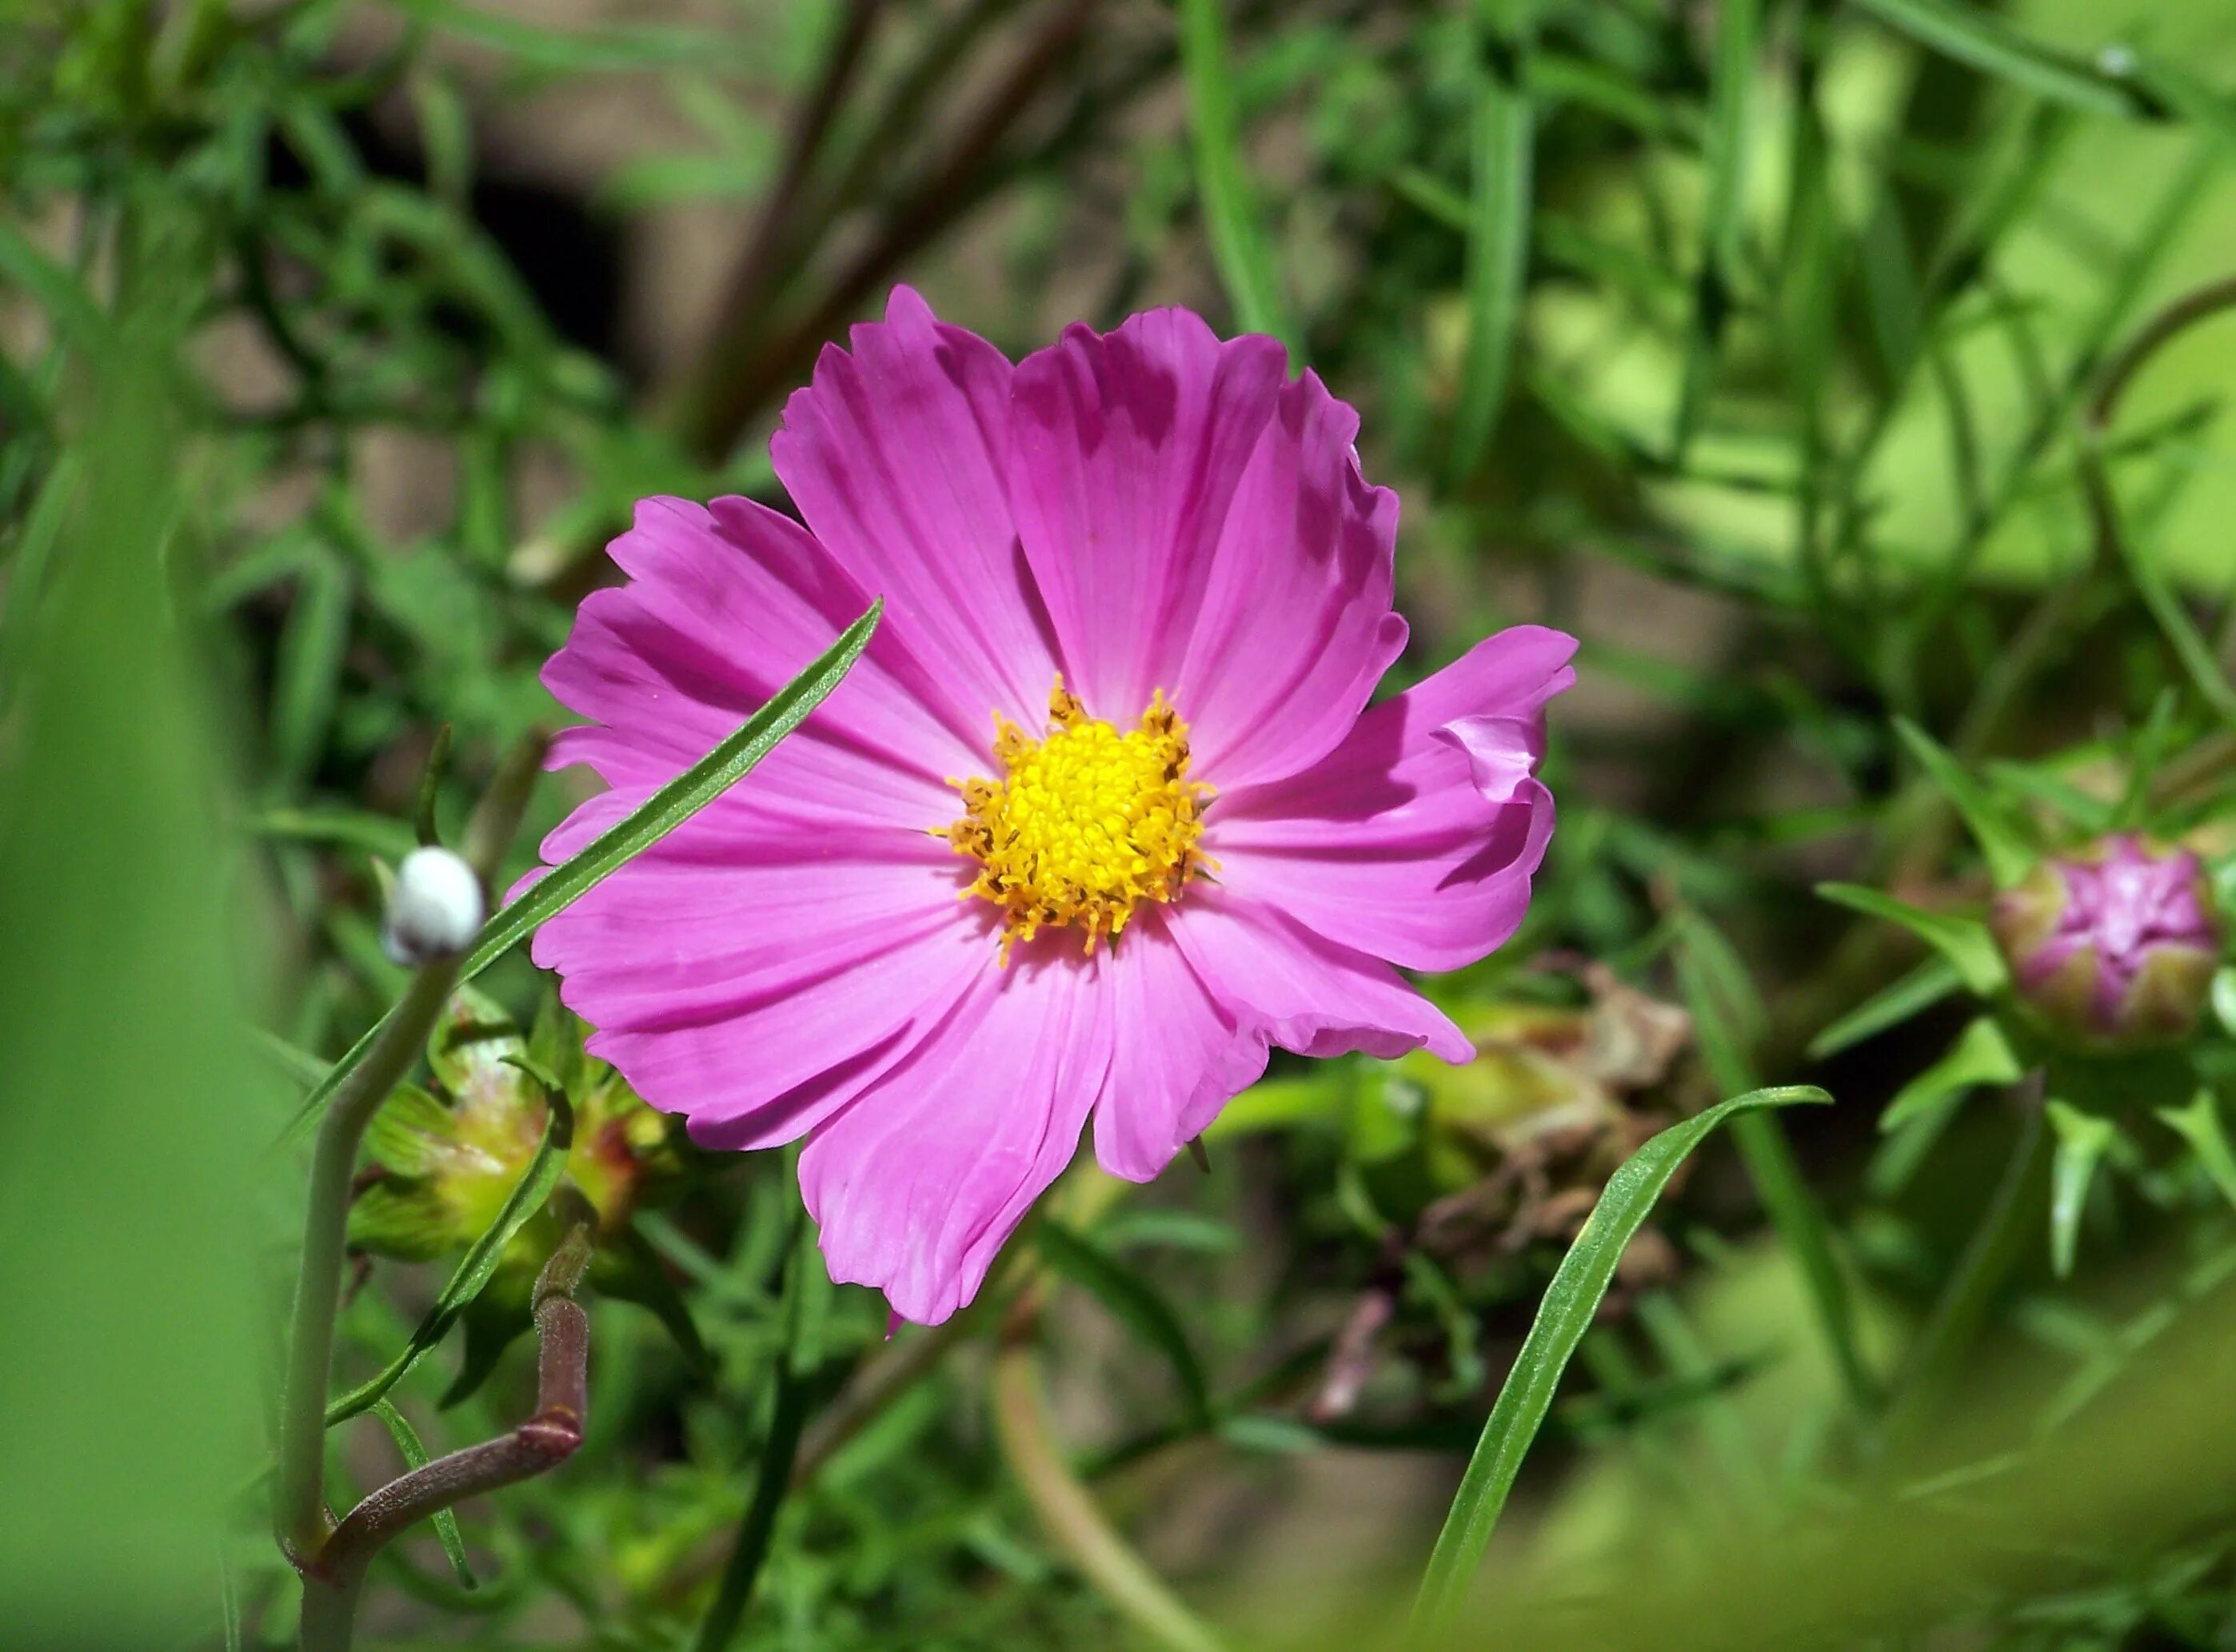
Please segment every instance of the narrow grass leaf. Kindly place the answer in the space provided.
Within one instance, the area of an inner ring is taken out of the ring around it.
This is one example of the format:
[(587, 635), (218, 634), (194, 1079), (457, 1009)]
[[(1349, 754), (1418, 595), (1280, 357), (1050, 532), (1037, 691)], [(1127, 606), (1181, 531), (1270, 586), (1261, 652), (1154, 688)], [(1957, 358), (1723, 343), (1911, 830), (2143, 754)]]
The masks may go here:
[[(884, 609), (880, 598), (819, 658), (704, 757), (658, 790), (644, 804), (493, 915), (460, 971), (460, 983), (470, 981), (546, 921), (703, 809), (746, 775), (834, 690), (865, 650)], [(306, 1097), (282, 1140), (295, 1140), (316, 1122), (351, 1071), (364, 1060), (387, 1020), (385, 1016), (351, 1047)]]
[(2232, 1207), (2236, 1208), (2236, 1158), (2221, 1124), (2217, 1100), (2210, 1089), (2201, 1089), (2184, 1108), (2157, 1109), (2157, 1118), (2186, 1139), (2199, 1162)]
[(2121, 558), (2134, 586), (2201, 698), (2223, 719), (2236, 724), (2236, 693), (2213, 647), (2191, 618), (2177, 592), (2151, 556), (2128, 543), (2125, 535), (2117, 536)]
[(2137, 117), (2147, 110), (2130, 88), (2018, 34), (1987, 8), (1946, 0), (1856, 0), (1858, 7), (1920, 44), (2014, 86), (2081, 111), (2119, 117)]
[(2009, 888), (2026, 878), (2038, 855), (2012, 825), (1991, 797), (1967, 773), (1953, 755), (1916, 723), (1897, 715), (1893, 723), (1904, 745), (1963, 821), (1987, 862), (1991, 876), (1999, 888)]
[(1869, 887), (1843, 883), (1826, 883), (1817, 885), (1816, 892), (1824, 898), (1861, 913), (1899, 925), (1936, 948), (1955, 966), (1968, 989), (1983, 997), (1992, 996), (2007, 983), (2007, 971), (1986, 929), (1976, 921), (1926, 911)]
[(1243, 166), (1224, 0), (1180, 0), (1180, 59), (1187, 96), (1196, 179), (1213, 260), (1243, 331), (1269, 334), (1281, 340), (1295, 361), (1300, 355), (1299, 341), (1286, 316), (1277, 272), (1266, 244)]
[(1091, 1293), (1101, 1303), (1165, 1359), (1177, 1378), (1194, 1422), (1207, 1425), (1212, 1412), (1208, 1382), (1175, 1313), (1152, 1284), (1088, 1239), (1052, 1219), (1044, 1219), (1036, 1230), (1036, 1245), (1043, 1259), (1059, 1273)]
[(574, 1116), (563, 1092), (551, 1085), (543, 1086), (549, 1113), (543, 1137), (523, 1175), (489, 1228), (470, 1247), (403, 1351), (378, 1376), (329, 1405), (326, 1420), (329, 1428), (364, 1411), (383, 1399), (425, 1353), (436, 1346), (494, 1275), (515, 1235), (543, 1208), (564, 1172), (573, 1137)]
[(2055, 1138), (2052, 1168), (2050, 1226), (2053, 1267), (2056, 1278), (2069, 1278), (2075, 1260), (2079, 1224), (2097, 1168), (2117, 1133), (2112, 1122), (2054, 1099), (2047, 1103), (2047, 1115)]
[[(1818, 1326), (1851, 1399), (1859, 1411), (1877, 1404), (1877, 1387), (1858, 1342), (1852, 1300), (1827, 1216), (1808, 1182), (1778, 1121), (1766, 1116), (1741, 1117), (1733, 1123), (1733, 1142), (1769, 1220), (1806, 1283)], [(1758, 1086), (1752, 1049), (1760, 1037), (1767, 1016), (1744, 961), (1718, 930), (1696, 910), (1684, 907), (1676, 915), (1676, 971), (1712, 1080), (1725, 1092), (1753, 1091)]]
[(0, 280), (16, 286), (44, 311), (58, 332), (81, 350), (99, 346), (109, 336), (109, 320), (84, 286), (71, 273), (46, 256), (20, 228), (0, 217)]
[(1700, 260), (1694, 280), (1691, 328), (1681, 385), (1673, 454), (1681, 459), (1698, 427), (1719, 349), (1733, 304), (1732, 278), (1738, 267), (1750, 128), (1754, 100), (1760, 0), (1722, 0), (1717, 9), (1713, 69), (1703, 158), (1707, 181)]
[(1962, 977), (1946, 958), (1937, 954), (1830, 1024), (1812, 1041), (1805, 1052), (1813, 1060), (1821, 1060), (1843, 1052), (1906, 1021), (1949, 997), (1963, 985)]
[(1476, 76), (1473, 142), (1473, 181), (1466, 222), (1467, 335), (1450, 461), (1450, 478), (1457, 484), (1473, 473), (1489, 444), (1510, 382), (1527, 273), (1531, 217), (1535, 112), (1532, 98), (1516, 83), (1509, 66), (1485, 65)]
[(1758, 1089), (1726, 1100), (1652, 1137), (1615, 1173), (1549, 1286), (1530, 1330), (1493, 1407), (1436, 1545), (1412, 1613), (1417, 1630), (1449, 1625), (1480, 1562), (1509, 1493), (1551, 1405), (1568, 1363), (1589, 1328), (1624, 1249), (1647, 1218), (1663, 1188), (1687, 1156), (1723, 1121), (1753, 1109), (1831, 1102), (1828, 1094), (1812, 1086)]
[[(375, 1400), (371, 1409), (388, 1431), (408, 1469), (414, 1471), (425, 1467), (431, 1459), (421, 1439), (408, 1420), (386, 1399)], [(431, 1518), (436, 1533), (460, 1587), (470, 1590), (478, 1588), (478, 1581), (470, 1568), (454, 1510), (447, 1507), (437, 1510)]]
[(2022, 1065), (1996, 1020), (1983, 1016), (1971, 1023), (1940, 1058), (1900, 1089), (1878, 1120), (1879, 1131), (1889, 1134), (1900, 1130), (1914, 1120), (1975, 1088), (2014, 1083), (2022, 1076)]
[(307, 777), (326, 744), (340, 686), (344, 655), (349, 642), (353, 592), (349, 569), (332, 554), (321, 554), (308, 560), (299, 573), (293, 602), (279, 642), (270, 738), (273, 766), (280, 775), (297, 783)]

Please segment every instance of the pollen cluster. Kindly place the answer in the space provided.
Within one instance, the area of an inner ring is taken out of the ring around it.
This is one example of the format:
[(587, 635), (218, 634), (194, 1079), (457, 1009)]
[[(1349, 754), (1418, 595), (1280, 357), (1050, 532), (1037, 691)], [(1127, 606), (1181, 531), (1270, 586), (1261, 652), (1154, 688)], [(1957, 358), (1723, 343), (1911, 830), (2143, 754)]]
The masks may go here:
[(1121, 733), (1109, 722), (1093, 718), (1058, 677), (1051, 694), (1047, 733), (1036, 740), (997, 713), (994, 754), (1005, 772), (1004, 779), (956, 781), (967, 811), (960, 820), (934, 832), (983, 868), (964, 895), (983, 898), (1005, 909), (1002, 962), (1018, 941), (1030, 942), (1042, 928), (1076, 925), (1085, 931), (1084, 951), (1091, 955), (1102, 938), (1119, 936), (1139, 901), (1170, 902), (1205, 860), (1198, 846), (1209, 787), (1190, 780), (1187, 727), (1158, 691), (1134, 728)]

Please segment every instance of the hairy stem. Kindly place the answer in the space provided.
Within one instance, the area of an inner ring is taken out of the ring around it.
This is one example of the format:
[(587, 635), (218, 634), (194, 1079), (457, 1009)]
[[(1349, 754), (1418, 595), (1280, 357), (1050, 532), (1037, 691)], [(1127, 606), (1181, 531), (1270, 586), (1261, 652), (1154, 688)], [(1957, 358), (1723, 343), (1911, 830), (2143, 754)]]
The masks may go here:
[(325, 1421), (352, 1177), (359, 1144), (373, 1115), (413, 1064), (447, 1001), (459, 967), (458, 958), (432, 963), (419, 971), (367, 1056), (338, 1094), (320, 1126), (314, 1151), (292, 1320), (291, 1341), (280, 1406), (274, 1505), (275, 1527), (281, 1544), (299, 1569), (319, 1553), (329, 1534), (323, 1489)]
[[(382, 1023), (364, 1061), (352, 1070), (324, 1115), (313, 1154), (280, 1414), (274, 1484), (274, 1525), (282, 1549), (299, 1570), (321, 1551), (331, 1528), (323, 1493), (324, 1436), (349, 1207), (356, 1159), (365, 1129), (394, 1087), (411, 1070), (447, 1002), (464, 955), (426, 964)], [(509, 754), (468, 826), (465, 854), (486, 887), (516, 833), (549, 742), (548, 734), (534, 730)]]

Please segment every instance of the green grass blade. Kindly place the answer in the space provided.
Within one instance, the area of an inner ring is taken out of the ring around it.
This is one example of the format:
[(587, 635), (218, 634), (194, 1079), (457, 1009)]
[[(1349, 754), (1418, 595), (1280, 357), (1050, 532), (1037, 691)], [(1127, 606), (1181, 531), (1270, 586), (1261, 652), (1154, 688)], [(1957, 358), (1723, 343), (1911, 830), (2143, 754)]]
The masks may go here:
[[(698, 762), (661, 787), (640, 807), (492, 916), (459, 973), (460, 984), (471, 980), (543, 924), (704, 808), (745, 776), (833, 691), (865, 650), (884, 609), (880, 598), (819, 657)], [(387, 1020), (385, 1017), (357, 1041), (306, 1098), (282, 1140), (293, 1140), (314, 1123), (352, 1070), (364, 1059)]]
[(2236, 688), (2221, 666), (2213, 647), (2189, 616), (2178, 593), (2151, 556), (2129, 543), (2122, 534), (2117, 537), (2121, 559), (2134, 588), (2199, 694), (2223, 720), (2236, 724)]
[(1036, 1248), (1052, 1268), (1087, 1290), (1165, 1358), (1177, 1379), (1195, 1423), (1207, 1425), (1212, 1412), (1208, 1380), (1174, 1310), (1153, 1285), (1090, 1239), (1045, 1217), (1036, 1230)]
[(1299, 339), (1286, 317), (1277, 273), (1266, 244), (1241, 161), (1233, 82), (1223, 0), (1180, 0), (1180, 56), (1187, 97), (1197, 182), (1213, 258), (1243, 331), (1270, 334), (1284, 342), (1294, 361), (1301, 355)]
[(1466, 277), (1468, 329), (1450, 461), (1449, 477), (1457, 484), (1472, 473), (1488, 445), (1509, 384), (1526, 280), (1533, 194), (1535, 108), (1511, 71), (1488, 65), (1476, 76), (1472, 188), (1467, 213)]
[(2008, 972), (1985, 927), (1976, 920), (1957, 918), (1916, 907), (1873, 888), (1832, 881), (1816, 885), (1816, 892), (1823, 898), (1856, 912), (1896, 924), (1936, 948), (1956, 968), (1968, 988), (1981, 997), (1991, 997), (2007, 983)]
[(1822, 1060), (1855, 1046), (1907, 1020), (1956, 992), (1963, 984), (1962, 977), (1946, 959), (1937, 954), (1830, 1024), (1812, 1041), (1805, 1052), (1812, 1060)]
[[(371, 1410), (387, 1429), (409, 1471), (424, 1468), (431, 1459), (422, 1441), (407, 1419), (385, 1399), (374, 1401)], [(460, 1586), (469, 1590), (478, 1588), (478, 1582), (471, 1570), (453, 1508), (443, 1508), (434, 1514), (432, 1520), (436, 1534)]]
[(1962, 819), (1985, 859), (1993, 880), (1999, 888), (2008, 888), (2024, 879), (2038, 858), (2036, 852), (2015, 828), (1995, 802), (1964, 770), (1955, 757), (1922, 728), (1907, 718), (1897, 716), (1893, 724), (1905, 747)]
[(1568, 1360), (1588, 1331), (1624, 1248), (1646, 1220), (1664, 1187), (1691, 1151), (1726, 1119), (1755, 1109), (1832, 1100), (1821, 1089), (1793, 1087), (1755, 1090), (1726, 1100), (1654, 1136), (1615, 1173), (1546, 1291), (1535, 1320), (1487, 1421), (1429, 1563), (1412, 1616), (1417, 1630), (1449, 1625), (1480, 1562), (1509, 1490), (1549, 1411)]
[(1692, 323), (1681, 385), (1673, 452), (1681, 457), (1697, 429), (1733, 299), (1732, 279), (1739, 266), (1749, 134), (1754, 102), (1760, 0), (1725, 0), (1718, 6), (1708, 126), (1705, 135), (1703, 161), (1707, 178), (1700, 264), (1694, 280)]
[(2019, 35), (1984, 7), (1944, 0), (1857, 0), (1857, 6), (1923, 46), (2042, 97), (2081, 111), (2120, 117), (2138, 117), (2147, 111), (2131, 89)]
[(45, 312), (57, 331), (81, 350), (99, 346), (109, 338), (109, 322), (94, 298), (74, 275), (46, 256), (22, 230), (0, 218), (0, 280), (18, 287)]
[(405, 1348), (378, 1375), (330, 1404), (326, 1422), (330, 1428), (378, 1403), (426, 1353), (435, 1347), (491, 1279), (515, 1235), (543, 1208), (564, 1173), (572, 1141), (575, 1118), (563, 1092), (549, 1084), (543, 1086), (549, 1109), (544, 1135), (533, 1158), (490, 1227), (470, 1247), (434, 1304), (414, 1331)]

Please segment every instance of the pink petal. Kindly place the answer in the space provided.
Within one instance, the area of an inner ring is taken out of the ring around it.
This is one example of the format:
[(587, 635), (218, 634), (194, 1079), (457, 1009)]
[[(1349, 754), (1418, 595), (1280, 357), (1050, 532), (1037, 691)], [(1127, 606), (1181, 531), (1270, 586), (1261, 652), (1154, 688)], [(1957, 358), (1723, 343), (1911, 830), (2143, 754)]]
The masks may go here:
[(990, 924), (956, 898), (959, 879), (934, 839), (911, 861), (799, 836), (708, 844), (708, 815), (700, 816), (599, 885), (536, 932), (534, 961), (562, 974), (563, 1000), (598, 1030), (589, 1043), (656, 1107), (687, 1116), (694, 1137), (713, 1146), (760, 1146), (792, 1138), (845, 1101), (846, 1094), (788, 1094), (896, 1039), (905, 1044), (938, 1018), (973, 977), (993, 966)]
[(1212, 994), (1173, 936), (1170, 913), (1154, 906), (1137, 912), (1117, 944), (1097, 953), (1097, 991), (1106, 994), (1115, 1031), (1109, 1076), (1095, 1113), (1094, 1142), (1098, 1161), (1111, 1174), (1140, 1182), (1153, 1179), (1188, 1141), (1202, 1133), (1229, 1099), (1263, 1076), (1267, 1053), (1267, 1037)]
[[(696, 761), (825, 648), (870, 601), (796, 524), (746, 500), (719, 500), (711, 510), (676, 499), (650, 499), (639, 504), (635, 526), (613, 543), (615, 560), (635, 576), (626, 586), (596, 592), (584, 602), (568, 643), (546, 666), (543, 679), (560, 702), (595, 722), (562, 732), (554, 747), (554, 767), (587, 761), (612, 786), (651, 788)], [(877, 819), (915, 833), (946, 823), (957, 811), (945, 777), (983, 761), (980, 749), (926, 714), (930, 678), (898, 635), (882, 626), (863, 661), (733, 796), (793, 818)]]
[(827, 346), (808, 386), (790, 398), (771, 449), (776, 470), (817, 538), (863, 588), (886, 596), (891, 626), (937, 675), (931, 688), (953, 722), (983, 742), (991, 737), (990, 713), (997, 709), (1029, 728), (1041, 726), (1056, 666), (1045, 615), (1017, 545), (1004, 471), (1012, 368), (996, 348), (965, 330), (939, 323), (919, 295), (904, 286), (893, 290), (885, 322), (853, 328), (851, 352)]
[(1406, 623), (1391, 609), (1398, 503), (1394, 492), (1366, 484), (1353, 445), (1358, 417), (1309, 372), (1282, 391), (1229, 509), (1184, 663), (1167, 688), (1191, 727), (1196, 772), (1226, 790), (1296, 773), (1325, 755), (1346, 734), (1406, 641)]
[(1273, 908), (1220, 886), (1196, 889), (1167, 917), (1173, 933), (1196, 974), (1217, 997), (1283, 1048), (1313, 1057), (1361, 1051), (1385, 1059), (1423, 1048), (1454, 1063), (1472, 1059), (1474, 1049), (1455, 1024), (1383, 961), (1321, 938)]
[(1368, 710), (1345, 740), (1312, 769), (1279, 782), (1227, 793), (1215, 802), (1204, 839), (1227, 889), (1286, 912), (1330, 940), (1413, 968), (1447, 970), (1473, 962), (1504, 942), (1519, 925), (1555, 819), (1552, 797), (1532, 775), (1542, 748), (1542, 706), (1572, 681), (1573, 638), (1542, 628), (1521, 626), (1486, 640), (1456, 664), (1405, 693)]
[(880, 1287), (898, 1313), (919, 1323), (939, 1323), (975, 1296), (995, 1255), (1033, 1202), (1069, 1163), (1111, 1060), (1112, 1025), (1088, 971), (1068, 959), (1034, 959), (1021, 951), (1008, 970), (987, 969), (939, 1026), (887, 1074), (884, 1083), (818, 1128), (799, 1160), (803, 1196), (822, 1229), (822, 1246), (832, 1279)]
[(1193, 313), (1170, 308), (1136, 315), (1107, 336), (1074, 326), (1058, 344), (1028, 358), (1016, 370), (1012, 405), (1009, 497), (1022, 543), (1059, 639), (1067, 681), (1095, 715), (1125, 725), (1148, 704), (1154, 688), (1177, 687), (1189, 636), (1204, 601), (1228, 510), (1273, 410), (1286, 363), (1279, 343), (1261, 337), (1220, 342)]

